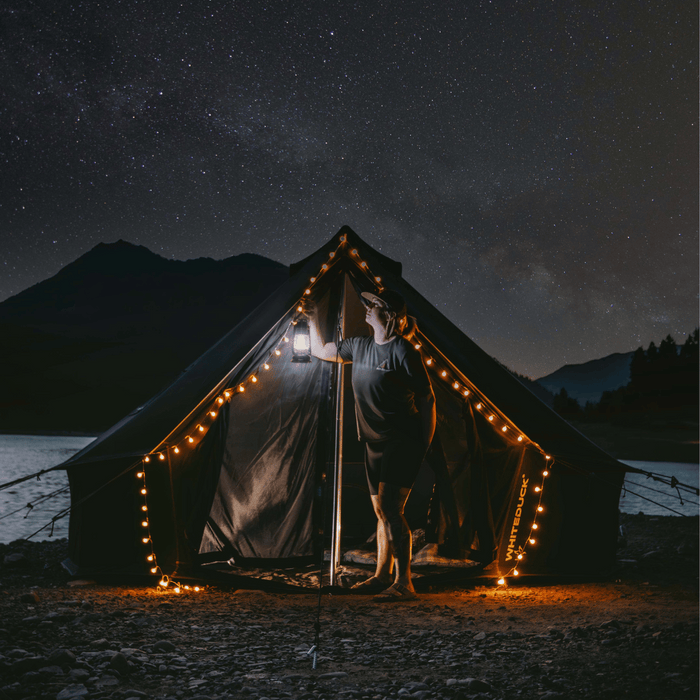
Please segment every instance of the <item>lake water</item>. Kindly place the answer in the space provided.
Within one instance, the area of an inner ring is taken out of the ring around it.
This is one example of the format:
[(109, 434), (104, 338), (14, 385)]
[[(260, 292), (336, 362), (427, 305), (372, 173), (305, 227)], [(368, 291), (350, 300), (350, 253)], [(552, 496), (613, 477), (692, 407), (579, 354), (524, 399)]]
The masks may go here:
[[(42, 476), (40, 480), (32, 479), (0, 492), (0, 541), (5, 543), (28, 536), (50, 521), (55, 514), (69, 507), (70, 499), (66, 474), (61, 469)], [(0, 435), (0, 484), (59, 464), (93, 441), (92, 437)], [(628, 473), (620, 502), (621, 511), (627, 513), (643, 512), (649, 515), (674, 515), (662, 506), (666, 506), (684, 515), (698, 515), (698, 496), (681, 491), (686, 504), (681, 507), (675, 491), (642, 475)], [(669, 476), (674, 475), (681, 483), (698, 486), (698, 464), (624, 461), (631, 466)], [(55, 522), (53, 538), (67, 537), (69, 516), (67, 516)], [(25, 505), (63, 488), (60, 494), (37, 504), (30, 510)], [(38, 541), (49, 538), (50, 526), (32, 539)], [(640, 495), (656, 501), (659, 505), (643, 500)], [(657, 494), (647, 487), (663, 492)]]

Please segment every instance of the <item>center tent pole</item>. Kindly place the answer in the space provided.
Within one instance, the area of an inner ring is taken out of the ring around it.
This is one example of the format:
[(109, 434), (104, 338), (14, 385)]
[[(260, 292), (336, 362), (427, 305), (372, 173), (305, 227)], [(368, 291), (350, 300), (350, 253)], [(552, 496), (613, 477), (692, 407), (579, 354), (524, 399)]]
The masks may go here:
[[(335, 434), (334, 479), (335, 486), (333, 497), (333, 514), (330, 568), (330, 582), (332, 586), (336, 585), (341, 556), (341, 521), (342, 499), (343, 453), (343, 426), (344, 404), (344, 363), (335, 363), (336, 379)], [(346, 290), (346, 280), (343, 276), (335, 342), (337, 346), (344, 336), (344, 325)]]

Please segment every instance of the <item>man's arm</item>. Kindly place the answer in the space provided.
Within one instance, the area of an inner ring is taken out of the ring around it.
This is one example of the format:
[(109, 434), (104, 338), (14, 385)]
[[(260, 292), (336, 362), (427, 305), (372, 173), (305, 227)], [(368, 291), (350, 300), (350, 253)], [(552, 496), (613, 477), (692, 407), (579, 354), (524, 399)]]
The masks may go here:
[(343, 363), (343, 359), (339, 356), (336, 344), (332, 342), (328, 343), (324, 342), (320, 334), (315, 313), (309, 313), (308, 317), (310, 337), (310, 349), (313, 356), (322, 360)]
[(436, 427), (436, 414), (435, 399), (432, 388), (428, 394), (419, 398), (417, 407), (421, 416), (422, 432), (424, 443), (426, 449), (430, 446)]

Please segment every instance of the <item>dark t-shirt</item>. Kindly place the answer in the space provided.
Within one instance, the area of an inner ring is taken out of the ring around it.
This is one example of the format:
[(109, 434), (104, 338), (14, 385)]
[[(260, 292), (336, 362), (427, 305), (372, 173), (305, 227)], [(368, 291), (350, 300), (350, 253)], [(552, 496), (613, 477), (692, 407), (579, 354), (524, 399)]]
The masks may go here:
[(405, 436), (420, 440), (422, 436), (422, 426), (416, 400), (433, 391), (419, 352), (403, 337), (395, 337), (388, 343), (381, 345), (375, 343), (372, 337), (357, 336), (345, 339), (339, 344), (339, 355), (345, 361), (352, 362), (352, 383), (355, 399), (358, 432), (360, 440), (371, 442)]

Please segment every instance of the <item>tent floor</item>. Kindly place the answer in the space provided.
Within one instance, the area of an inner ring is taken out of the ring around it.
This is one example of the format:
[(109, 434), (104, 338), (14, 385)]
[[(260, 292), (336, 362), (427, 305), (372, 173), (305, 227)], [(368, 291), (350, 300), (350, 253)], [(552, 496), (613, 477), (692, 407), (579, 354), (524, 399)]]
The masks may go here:
[[(228, 579), (231, 584), (254, 588), (271, 588), (319, 590), (319, 563), (272, 567), (237, 566), (230, 561), (213, 561), (201, 567), (209, 574), (214, 574), (217, 579)], [(435, 580), (455, 579), (480, 575), (483, 571), (483, 565), (469, 560), (452, 560), (438, 555), (429, 545), (416, 554), (412, 563), (414, 583), (419, 589)], [(341, 564), (336, 571), (337, 577), (334, 589), (351, 589), (354, 584), (367, 578), (372, 572), (376, 563), (375, 553), (360, 549), (346, 551), (343, 555)], [(330, 586), (330, 550), (325, 550), (322, 578), (322, 587)]]

